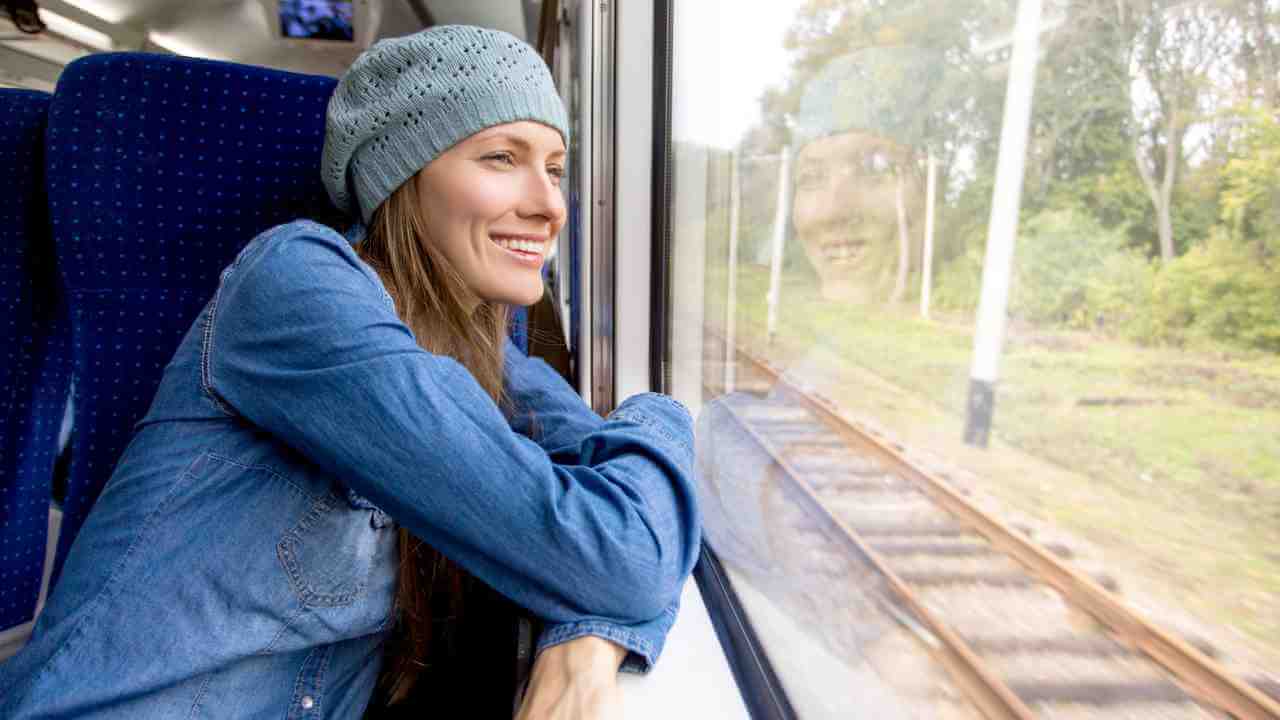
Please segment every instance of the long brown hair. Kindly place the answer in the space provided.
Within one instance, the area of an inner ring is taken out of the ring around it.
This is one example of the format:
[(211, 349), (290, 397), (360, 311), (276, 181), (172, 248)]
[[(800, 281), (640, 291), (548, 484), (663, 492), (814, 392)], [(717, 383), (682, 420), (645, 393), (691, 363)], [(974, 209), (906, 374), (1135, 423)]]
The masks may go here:
[[(420, 347), (434, 354), (451, 357), (464, 365), (498, 405), (503, 406), (503, 351), (508, 319), (507, 305), (477, 301), (458, 273), (432, 241), (418, 199), (419, 173), (404, 183), (385, 200), (374, 213), (364, 239), (356, 247), (357, 254), (377, 272), (394, 301), (397, 314), (413, 333)], [(404, 696), (431, 661), (445, 656), (449, 637), (433, 636), (433, 626), (440, 627), (460, 615), (463, 585), (470, 581), (467, 573), (402, 527), (399, 531), (400, 566), (396, 601), (401, 613), (400, 624), (390, 645), (383, 673), (383, 693), (393, 701)]]

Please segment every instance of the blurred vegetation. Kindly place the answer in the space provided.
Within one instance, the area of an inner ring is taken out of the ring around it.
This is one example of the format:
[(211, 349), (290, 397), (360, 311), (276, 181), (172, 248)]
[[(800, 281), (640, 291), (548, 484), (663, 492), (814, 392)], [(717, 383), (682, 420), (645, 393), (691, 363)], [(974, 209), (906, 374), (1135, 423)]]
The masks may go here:
[[(1280, 0), (1061, 0), (1044, 5), (1053, 29), (1043, 34), (1009, 314), (1016, 321), (1047, 329), (1083, 330), (1148, 345), (1214, 344), (1280, 353)], [(743, 140), (743, 196), (740, 241), (743, 262), (767, 262), (778, 183), (776, 154), (783, 145), (804, 143), (797, 126), (815, 127), (814, 84), (837, 94), (821, 127), (883, 133), (917, 149), (910, 170), (921, 173), (929, 154), (941, 163), (934, 262), (934, 308), (954, 314), (971, 315), (977, 303), (1010, 52), (1007, 42), (1015, 4), (1004, 0), (949, 0), (945, 14), (925, 0), (809, 0), (786, 35), (794, 60), (787, 83), (764, 94), (764, 121)], [(890, 72), (895, 63), (873, 61), (877, 52), (897, 58), (905, 48), (929, 48), (918, 56), (941, 81), (922, 94), (918, 78), (929, 72)], [(842, 97), (857, 90), (856, 80), (830, 90), (830, 67), (845, 68), (876, 89), (861, 106)], [(911, 97), (910, 108), (865, 107), (883, 97)], [(808, 262), (788, 244), (787, 266)], [(919, 267), (912, 267), (914, 291), (906, 302), (918, 302)]]

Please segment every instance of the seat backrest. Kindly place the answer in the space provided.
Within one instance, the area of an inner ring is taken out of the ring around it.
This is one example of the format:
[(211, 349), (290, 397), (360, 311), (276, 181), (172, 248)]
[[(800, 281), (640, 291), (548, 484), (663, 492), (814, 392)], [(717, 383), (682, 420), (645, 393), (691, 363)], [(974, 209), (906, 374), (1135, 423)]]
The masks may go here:
[(0, 207), (0, 631), (32, 619), (40, 589), (46, 548), (52, 476), (59, 432), (68, 392), (69, 374), (65, 316), (59, 317), (60, 307), (44, 189), (44, 137), (50, 96), (42, 92), (0, 89), (0, 176), (8, 179)]
[(108, 53), (83, 57), (64, 68), (49, 113), (47, 182), (53, 235), (71, 309), (75, 387), (72, 451), (55, 573), (153, 396), (165, 367), (180, 341), (216, 287), (220, 272), (249, 240), (267, 228), (304, 216), (330, 223), (337, 221), (319, 177), (325, 111), (335, 80), (236, 64), (141, 53)]

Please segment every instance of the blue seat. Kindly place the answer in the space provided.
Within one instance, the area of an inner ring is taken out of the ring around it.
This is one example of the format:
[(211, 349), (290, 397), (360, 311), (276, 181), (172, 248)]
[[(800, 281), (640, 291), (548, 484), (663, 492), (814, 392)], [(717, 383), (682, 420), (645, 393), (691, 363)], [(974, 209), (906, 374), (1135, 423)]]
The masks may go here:
[(65, 67), (50, 108), (47, 142), (50, 217), (60, 270), (68, 292), (75, 372), (74, 427), (63, 519), (54, 570), (55, 578), (71, 544), (131, 436), (133, 425), (146, 413), (164, 369), (179, 342), (217, 286), (219, 273), (248, 241), (267, 228), (304, 216), (334, 224), (334, 211), (321, 184), (319, 171), (326, 105), (336, 81), (332, 79), (227, 63), (139, 53), (113, 53), (88, 56)]
[(7, 179), (4, 202), (0, 202), (0, 631), (31, 620), (38, 600), (46, 550), (52, 475), (69, 383), (65, 316), (60, 318), (60, 297), (48, 228), (44, 184), (44, 140), (49, 94), (32, 91), (0, 90), (0, 175)]
[(515, 345), (524, 352), (528, 353), (529, 339), (529, 313), (527, 308), (520, 306), (512, 308), (508, 333)]

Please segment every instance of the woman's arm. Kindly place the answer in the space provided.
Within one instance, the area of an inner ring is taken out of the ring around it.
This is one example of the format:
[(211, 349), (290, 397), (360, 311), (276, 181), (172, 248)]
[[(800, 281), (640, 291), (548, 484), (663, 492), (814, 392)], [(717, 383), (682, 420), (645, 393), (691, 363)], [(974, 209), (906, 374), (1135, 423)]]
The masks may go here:
[(510, 422), (512, 429), (534, 441), (555, 460), (573, 459), (586, 437), (600, 428), (604, 420), (589, 407), (569, 384), (553, 369), (540, 359), (526, 356), (508, 339), (504, 356), (504, 389), (507, 394), (511, 413)]
[(467, 371), (453, 360), (424, 352), (383, 297), (382, 285), (339, 236), (315, 226), (294, 224), (253, 244), (224, 275), (204, 337), (205, 387), (217, 402), (283, 441), (374, 502), (424, 540), (532, 612), (555, 623), (593, 618), (620, 625), (645, 624), (662, 618), (696, 559), (699, 531), (692, 481), (691, 421), (681, 406), (660, 395), (631, 397), (578, 444), (555, 451), (557, 463), (541, 447), (516, 432)]
[[(511, 428), (535, 441), (556, 461), (572, 461), (585, 439), (603, 425), (604, 420), (591, 410), (571, 386), (547, 364), (538, 359), (526, 356), (508, 341), (505, 359), (505, 389), (512, 407)], [(660, 653), (666, 636), (675, 620), (679, 604), (677, 596), (659, 617), (636, 626), (619, 626), (596, 619), (548, 624), (538, 641), (539, 654), (559, 644), (592, 637), (609, 638), (631, 650), (622, 664), (622, 670), (642, 672), (648, 669)], [(643, 643), (635, 642), (639, 638), (645, 638)]]

